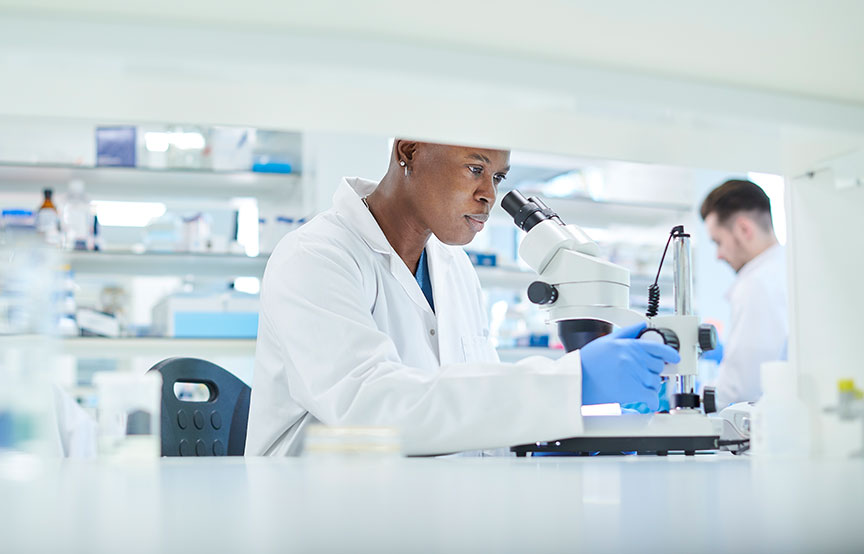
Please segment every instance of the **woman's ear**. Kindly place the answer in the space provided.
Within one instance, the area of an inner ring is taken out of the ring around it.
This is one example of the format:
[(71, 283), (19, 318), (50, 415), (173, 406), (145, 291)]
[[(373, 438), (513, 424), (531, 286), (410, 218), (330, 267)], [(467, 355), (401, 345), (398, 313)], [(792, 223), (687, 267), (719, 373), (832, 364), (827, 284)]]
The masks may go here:
[(396, 141), (395, 146), (397, 161), (401, 166), (401, 162), (405, 162), (405, 164), (410, 164), (414, 159), (417, 150), (418, 144), (416, 141), (409, 141), (400, 139)]

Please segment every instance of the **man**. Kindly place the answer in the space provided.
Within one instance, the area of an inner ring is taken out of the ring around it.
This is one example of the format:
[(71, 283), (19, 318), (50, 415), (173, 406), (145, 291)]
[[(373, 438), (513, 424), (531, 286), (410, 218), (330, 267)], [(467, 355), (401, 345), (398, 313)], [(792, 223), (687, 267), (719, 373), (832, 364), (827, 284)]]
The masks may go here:
[(496, 198), (497, 188), (509, 170), (509, 152), (395, 140), (388, 171), (379, 183), (356, 178), (344, 179), (334, 198), (334, 206), (284, 238), (270, 256), (262, 284), (261, 309), (246, 453), (252, 455), (294, 455), (299, 452), (304, 428), (317, 420), (329, 425), (379, 425), (399, 428), (405, 454), (437, 454), (491, 448), (571, 436), (582, 431), (580, 403), (653, 401), (656, 406), (663, 362), (678, 362), (677, 352), (663, 345), (634, 340), (641, 327), (627, 328), (556, 360), (536, 356), (515, 364), (501, 364), (491, 343), (477, 276), (461, 246), (470, 242), (485, 225)]
[(756, 400), (761, 396), (760, 366), (763, 362), (784, 358), (788, 331), (786, 296), (786, 275), (784, 249), (778, 244), (773, 228), (769, 198), (759, 186), (747, 180), (729, 180), (710, 192), (701, 206), (701, 214), (711, 238), (717, 246), (717, 257), (729, 264), (737, 274), (735, 282), (727, 294), (731, 307), (731, 323), (726, 341), (724, 355), (719, 367), (716, 393), (718, 406), (724, 407), (730, 403)]

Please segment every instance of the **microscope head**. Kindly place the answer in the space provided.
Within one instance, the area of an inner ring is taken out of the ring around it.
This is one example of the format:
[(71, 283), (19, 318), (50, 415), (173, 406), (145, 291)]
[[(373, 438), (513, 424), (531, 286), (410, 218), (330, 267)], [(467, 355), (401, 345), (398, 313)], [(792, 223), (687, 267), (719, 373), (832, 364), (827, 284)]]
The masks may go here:
[(520, 257), (539, 274), (539, 280), (532, 283), (528, 290), (529, 299), (546, 311), (548, 322), (557, 324), (560, 338), (568, 351), (580, 348), (592, 340), (610, 332), (613, 324), (624, 326), (645, 320), (643, 315), (629, 309), (629, 270), (599, 258), (599, 247), (582, 229), (574, 225), (567, 225), (541, 199), (534, 197), (526, 198), (516, 189), (504, 196), (501, 205), (513, 218), (516, 225), (527, 233), (519, 248)]

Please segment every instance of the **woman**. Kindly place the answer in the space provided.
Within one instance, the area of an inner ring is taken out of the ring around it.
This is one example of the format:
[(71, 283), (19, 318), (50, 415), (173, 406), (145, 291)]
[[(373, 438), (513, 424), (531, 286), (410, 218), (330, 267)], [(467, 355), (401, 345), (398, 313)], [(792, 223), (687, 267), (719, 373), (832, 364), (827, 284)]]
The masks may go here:
[(250, 455), (293, 455), (299, 453), (303, 429), (316, 420), (329, 425), (376, 425), (397, 427), (401, 432), (404, 453), (411, 455), (438, 454), (498, 447), (578, 435), (582, 428), (580, 404), (618, 401), (656, 403), (663, 363), (679, 361), (677, 352), (664, 345), (635, 341), (639, 326), (602, 338), (555, 361), (537, 355), (514, 364), (500, 363), (488, 336), (488, 327), (477, 275), (462, 248), (483, 228), (509, 166), (509, 151), (395, 140), (387, 175), (378, 183), (357, 178), (344, 179), (334, 198), (334, 206), (280, 241), (269, 260), (262, 285), (258, 340), (246, 453)]

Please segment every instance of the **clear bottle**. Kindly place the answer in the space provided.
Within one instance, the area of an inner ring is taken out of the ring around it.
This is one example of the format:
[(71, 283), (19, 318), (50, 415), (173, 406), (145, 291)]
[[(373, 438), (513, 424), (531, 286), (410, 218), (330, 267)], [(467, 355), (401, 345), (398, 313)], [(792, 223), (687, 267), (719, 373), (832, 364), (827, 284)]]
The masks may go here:
[(59, 245), (60, 241), (60, 221), (58, 213), (52, 199), (53, 193), (53, 189), (44, 189), (43, 194), (44, 195), (43, 202), (37, 213), (36, 222), (37, 231), (41, 234), (46, 243), (53, 245)]
[(798, 397), (797, 375), (792, 366), (786, 361), (763, 362), (760, 373), (763, 395), (753, 408), (751, 427), (751, 452), (753, 456), (768, 458), (802, 458), (810, 456), (811, 441), (809, 409)]
[(69, 190), (62, 213), (62, 220), (64, 232), (64, 247), (69, 250), (92, 250), (94, 245), (93, 226), (93, 214), (90, 202), (84, 191), (84, 183), (80, 180), (74, 180), (69, 183)]

